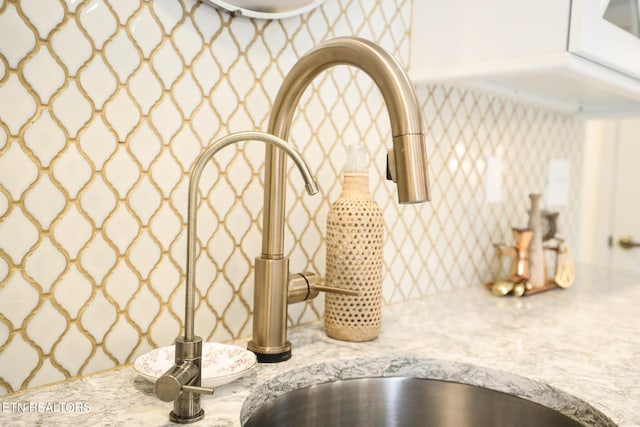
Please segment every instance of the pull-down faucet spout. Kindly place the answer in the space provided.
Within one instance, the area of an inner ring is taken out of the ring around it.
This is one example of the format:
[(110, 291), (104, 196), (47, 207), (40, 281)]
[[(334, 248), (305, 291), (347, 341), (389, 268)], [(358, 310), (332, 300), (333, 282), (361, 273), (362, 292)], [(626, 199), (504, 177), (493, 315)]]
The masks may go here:
[[(402, 67), (396, 59), (379, 46), (366, 40), (349, 37), (343, 37), (330, 40), (319, 45), (300, 58), (287, 75), (275, 99), (267, 131), (285, 140), (288, 138), (294, 112), (304, 91), (315, 77), (324, 70), (335, 65), (352, 65), (362, 70), (371, 77), (380, 90), (385, 101), (389, 114), (393, 139), (393, 150), (388, 153), (388, 166), (392, 179), (397, 183), (399, 203), (413, 203), (424, 202), (430, 200), (427, 170), (427, 162), (422, 115), (412, 84)], [(256, 261), (253, 330), (253, 338), (247, 347), (256, 353), (260, 362), (278, 362), (290, 358), (291, 346), (286, 339), (287, 314), (286, 301), (288, 278), (288, 261), (283, 252), (284, 233), (286, 160), (283, 152), (273, 147), (267, 147), (266, 151), (262, 254)]]

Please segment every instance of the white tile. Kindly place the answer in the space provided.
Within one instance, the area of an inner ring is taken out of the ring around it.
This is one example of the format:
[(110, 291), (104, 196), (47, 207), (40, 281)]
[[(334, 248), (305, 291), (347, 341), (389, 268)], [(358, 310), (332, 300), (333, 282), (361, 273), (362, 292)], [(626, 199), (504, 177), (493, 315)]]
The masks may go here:
[(0, 222), (0, 242), (3, 242), (3, 250), (13, 261), (17, 265), (21, 263), (23, 258), (26, 254), (38, 241), (38, 230), (27, 218), (20, 208), (13, 208), (8, 215), (2, 218)]
[(120, 29), (116, 35), (110, 39), (104, 50), (106, 59), (109, 64), (115, 71), (121, 83), (125, 83), (131, 75), (140, 64), (141, 59), (138, 52), (133, 44), (129, 39), (126, 31)]
[(5, 10), (0, 15), (0, 53), (8, 61), (10, 68), (17, 68), (20, 62), (35, 46), (36, 39), (31, 29), (27, 26), (18, 13), (14, 4), (7, 4)]
[(203, 35), (205, 42), (210, 42), (212, 38), (220, 27), (221, 23), (219, 15), (215, 9), (204, 3), (200, 3), (196, 8), (193, 14), (194, 23), (199, 32)]
[[(121, 25), (125, 25), (130, 17), (141, 7), (140, 2), (133, 1), (127, 0), (107, 0), (114, 10), (115, 11)], [(145, 8), (148, 7), (145, 3), (145, 5), (141, 6)]]
[(174, 104), (169, 96), (164, 96), (162, 100), (155, 106), (151, 114), (151, 121), (154, 127), (163, 139), (163, 144), (168, 145), (175, 134), (182, 125), (183, 124), (180, 116), (180, 112)]
[(205, 305), (201, 305), (196, 311), (195, 316), (196, 334), (199, 336), (207, 337), (207, 341), (216, 341), (217, 337), (215, 338), (211, 337), (211, 332), (219, 325), (216, 314), (211, 310), (209, 306)]
[(268, 24), (263, 31), (262, 42), (269, 51), (272, 57), (278, 57), (287, 44), (288, 37), (283, 27), (274, 21)]
[(92, 171), (90, 166), (78, 150), (75, 145), (71, 145), (53, 162), (53, 177), (57, 182), (63, 186), (70, 198), (75, 198), (78, 193), (91, 178)]
[(84, 306), (86, 302), (92, 294), (92, 285), (84, 274), (80, 272), (75, 264), (72, 264), (67, 271), (63, 273), (62, 277), (58, 282), (54, 288), (53, 295), (55, 299), (64, 309), (72, 319), (76, 319), (80, 311)]
[(82, 1), (83, 0), (64, 0), (66, 3), (68, 9), (72, 12), (74, 12), (78, 6)]
[(131, 298), (137, 290), (139, 285), (139, 280), (135, 273), (123, 258), (121, 259), (108, 276), (105, 281), (105, 289), (107, 290), (108, 294), (118, 305), (119, 310), (125, 310)]
[(5, 146), (7, 142), (8, 138), (4, 128), (0, 128), (0, 150), (2, 150)]
[(80, 206), (84, 212), (86, 212), (93, 221), (96, 227), (101, 228), (106, 218), (115, 210), (116, 204), (116, 198), (113, 192), (107, 185), (101, 175), (94, 175), (94, 177), (88, 185), (84, 189), (80, 197)]
[(126, 316), (120, 315), (116, 323), (106, 336), (104, 341), (106, 350), (117, 359), (119, 364), (124, 364), (128, 362), (128, 358), (131, 354), (140, 339), (138, 331), (132, 327), (125, 317)]
[(49, 293), (52, 285), (60, 276), (66, 267), (66, 259), (59, 249), (54, 246), (48, 237), (41, 240), (41, 241), (34, 251), (29, 254), (26, 258), (24, 270), (28, 275), (34, 279), (36, 283), (44, 293)]
[(222, 80), (218, 86), (214, 90), (211, 97), (212, 104), (214, 108), (219, 115), (222, 123), (228, 122), (231, 116), (236, 110), (239, 104), (239, 101), (235, 91), (227, 80)]
[[(229, 328), (233, 336), (240, 336), (243, 332), (243, 326), (246, 326), (247, 322), (245, 320), (249, 314), (247, 306), (240, 301), (239, 298), (234, 298), (234, 300), (227, 306), (224, 321), (225, 325)], [(244, 334), (246, 335), (248, 331), (244, 330)]]
[(24, 192), (37, 178), (38, 172), (38, 168), (29, 157), (22, 149), (17, 141), (10, 144), (9, 148), (0, 155), (0, 183), (11, 195), (14, 200), (19, 200)]
[(51, 39), (51, 45), (56, 54), (58, 55), (67, 69), (70, 76), (75, 76), (79, 68), (90, 59), (92, 52), (92, 46), (83, 33), (78, 27), (75, 20), (69, 19), (64, 24), (61, 29), (57, 30), (53, 35)]
[(43, 110), (39, 117), (27, 127), (24, 133), (24, 138), (26, 145), (34, 155), (38, 157), (40, 164), (44, 167), (48, 167), (51, 161), (64, 147), (66, 143), (66, 139), (63, 132), (51, 117), (49, 111)]
[(102, 115), (95, 115), (92, 120), (88, 123), (79, 136), (79, 144), (83, 153), (88, 156), (92, 164), (96, 171), (102, 170), (105, 163), (115, 151), (117, 148), (116, 138), (106, 125), (105, 120)]
[(102, 343), (104, 336), (115, 322), (117, 314), (113, 305), (106, 299), (102, 291), (96, 291), (92, 299), (88, 304), (81, 315), (80, 322), (83, 328), (95, 339), (97, 343)]
[(157, 347), (165, 346), (173, 344), (176, 336), (180, 333), (180, 325), (176, 319), (170, 315), (167, 310), (163, 310), (161, 313), (151, 326), (149, 335)]
[(195, 58), (203, 48), (203, 44), (201, 36), (199, 35), (190, 18), (188, 16), (177, 28), (173, 35), (173, 39), (180, 54), (186, 65), (190, 66)]
[(135, 186), (129, 195), (129, 206), (137, 216), (143, 225), (148, 225), (151, 218), (159, 208), (162, 202), (161, 194), (151, 182), (147, 174), (135, 185)]
[(141, 109), (143, 114), (148, 114), (150, 110), (161, 97), (163, 88), (161, 83), (151, 69), (148, 63), (143, 63), (136, 71), (130, 80), (128, 88), (131, 94)]
[(61, 381), (65, 380), (65, 374), (61, 370), (56, 367), (52, 365), (50, 358), (46, 358), (43, 362), (29, 382), (28, 385), (29, 388)]
[(214, 60), (210, 49), (205, 49), (193, 62), (191, 69), (197, 83), (200, 87), (205, 95), (208, 95), (216, 84), (220, 79), (220, 68)]
[(67, 87), (53, 100), (53, 113), (65, 127), (71, 137), (76, 137), (78, 131), (90, 120), (92, 113), (92, 109), (91, 104), (87, 101), (79, 90), (75, 82), (71, 81)]
[(14, 390), (19, 390), (24, 382), (36, 367), (39, 359), (37, 351), (17, 333), (0, 354), (0, 375), (9, 385)]
[(106, 354), (103, 346), (98, 346), (100, 347), (95, 347), (95, 351), (91, 357), (87, 359), (87, 364), (82, 368), (83, 372), (97, 372), (114, 368), (116, 365), (112, 358)]
[(158, 294), (163, 302), (169, 300), (171, 294), (182, 281), (181, 273), (170, 258), (170, 257), (164, 254), (162, 258), (151, 274), (150, 283), (153, 288)]
[(115, 32), (117, 28), (117, 21), (103, 0), (89, 0), (82, 8), (79, 15), (79, 19), (81, 24), (92, 39), (96, 48), (100, 51), (104, 44)]
[(87, 271), (92, 278), (94, 283), (101, 284), (104, 278), (116, 262), (116, 255), (114, 251), (105, 240), (101, 234), (96, 234), (82, 251), (80, 255), (80, 262), (83, 269)]
[(26, 328), (26, 332), (30, 339), (37, 343), (44, 353), (48, 354), (56, 342), (65, 331), (67, 326), (67, 322), (64, 316), (52, 305), (50, 300), (46, 300), (39, 309), (35, 316), (31, 318)]
[[(7, 341), (9, 338), (9, 330), (8, 326), (4, 323), (0, 323), (0, 346), (4, 346)], [(0, 265), (2, 264), (0, 261)]]
[[(207, 146), (212, 142), (215, 136), (219, 134), (220, 130), (220, 122), (218, 117), (208, 101), (202, 103), (201, 105), (193, 115), (190, 122), (192, 128), (200, 140)], [(258, 108), (253, 107), (254, 110)]]
[(167, 39), (155, 52), (152, 59), (152, 65), (154, 70), (163, 82), (165, 89), (170, 89), (173, 84), (179, 77), (183, 71), (184, 67), (181, 58), (172, 45)]
[(122, 198), (124, 198), (130, 190), (135, 182), (139, 179), (140, 173), (139, 168), (127, 152), (126, 147), (122, 145), (120, 145), (105, 167), (105, 177), (114, 187), (118, 191), (118, 195)]
[(42, 2), (39, 0), (21, 0), (20, 5), (23, 14), (27, 17), (31, 24), (35, 26), (41, 38), (46, 38), (49, 34), (57, 25), (63, 21), (65, 13), (64, 7), (58, 0), (52, 1)]
[(149, 58), (153, 50), (159, 45), (162, 40), (162, 29), (151, 14), (149, 7), (145, 6), (132, 20), (129, 26), (132, 36), (136, 43), (142, 50), (145, 58)]
[(41, 45), (38, 49), (36, 54), (26, 61), (23, 67), (23, 76), (33, 89), (38, 95), (42, 104), (47, 104), (52, 96), (65, 82), (65, 76), (64, 71), (51, 55), (46, 46)]
[(148, 287), (143, 285), (133, 299), (130, 305), (130, 311), (129, 315), (134, 322), (141, 330), (146, 331), (148, 330), (153, 320), (160, 310), (160, 304), (157, 298), (149, 291)]
[(181, 3), (169, 0), (157, 0), (153, 2), (153, 11), (161, 23), (164, 29), (166, 34), (170, 34), (174, 28), (181, 19), (183, 15), (183, 11)]
[(57, 362), (73, 376), (80, 374), (80, 369), (85, 363), (92, 351), (92, 345), (88, 338), (81, 332), (76, 324), (72, 324), (59, 342), (55, 346), (53, 354)]
[(36, 112), (36, 103), (32, 96), (22, 84), (16, 74), (11, 74), (7, 80), (0, 86), (0, 114), (0, 118), (7, 126), (12, 135), (18, 135), (21, 129)]
[(185, 73), (181, 79), (173, 86), (172, 94), (178, 105), (185, 119), (189, 119), (196, 108), (200, 105), (203, 100), (202, 92), (198, 86), (190, 73)]
[(91, 224), (79, 213), (78, 209), (75, 205), (71, 205), (62, 215), (60, 220), (53, 225), (53, 239), (64, 248), (71, 259), (75, 259), (80, 251), (89, 239), (92, 233)]
[(133, 101), (128, 94), (126, 90), (122, 87), (112, 100), (108, 101), (105, 108), (105, 114), (106, 118), (116, 132), (119, 138), (119, 142), (125, 142), (130, 133), (138, 123), (140, 119), (140, 114), (138, 109)]
[(20, 272), (17, 270), (12, 273), (7, 281), (3, 282), (3, 286), (0, 290), (0, 310), (8, 321), (12, 324), (14, 328), (21, 328), (24, 320), (36, 306), (38, 302), (38, 291), (29, 283), (25, 279)]
[(217, 218), (223, 219), (235, 204), (236, 195), (231, 187), (223, 180), (218, 180), (219, 185), (214, 186), (208, 196), (209, 200), (211, 200), (211, 205), (215, 206)]
[(107, 238), (118, 248), (120, 254), (124, 254), (131, 243), (138, 234), (140, 227), (134, 216), (127, 208), (126, 204), (120, 204), (116, 210), (106, 222), (105, 230)]
[(202, 148), (197, 138), (189, 127), (185, 127), (176, 134), (174, 139), (174, 143), (172, 146), (172, 152), (182, 167), (185, 172), (190, 171), (193, 164), (200, 154), (201, 154)]
[[(244, 58), (240, 58), (232, 67), (230, 72), (229, 79), (239, 98), (244, 99), (249, 91), (253, 88), (255, 80), (253, 76), (253, 70), (250, 61)], [(250, 104), (248, 108), (251, 108)]]
[(156, 159), (162, 148), (162, 144), (156, 134), (154, 133), (149, 125), (148, 121), (145, 120), (134, 130), (129, 140), (128, 144), (131, 151), (142, 166), (143, 170), (149, 170), (152, 162)]
[(219, 36), (214, 39), (210, 48), (214, 59), (219, 65), (224, 73), (228, 72), (230, 68), (237, 59), (239, 51), (231, 36), (226, 32), (222, 32)]
[(93, 102), (96, 110), (101, 110), (109, 97), (116, 91), (117, 85), (116, 79), (105, 63), (103, 56), (98, 54), (93, 57), (89, 63), (80, 73), (80, 84), (87, 93)]
[(37, 182), (26, 194), (24, 200), (25, 209), (39, 222), (40, 226), (43, 230), (48, 230), (52, 222), (64, 208), (66, 205), (65, 195), (53, 184), (48, 174), (41, 174)]
[[(183, 173), (179, 164), (168, 150), (164, 150), (156, 162), (152, 171), (152, 176), (155, 183), (160, 186), (163, 193), (163, 196), (168, 197), (174, 194), (179, 194), (184, 190), (186, 198), (186, 187), (182, 190), (178, 189), (178, 184), (183, 177)], [(178, 207), (180, 213), (183, 208), (182, 203), (179, 208)]]

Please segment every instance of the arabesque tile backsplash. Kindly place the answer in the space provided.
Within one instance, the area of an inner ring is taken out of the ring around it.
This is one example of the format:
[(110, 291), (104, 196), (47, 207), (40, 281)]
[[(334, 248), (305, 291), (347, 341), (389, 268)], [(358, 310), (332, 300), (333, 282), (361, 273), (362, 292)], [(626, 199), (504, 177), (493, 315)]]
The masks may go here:
[[(202, 149), (214, 139), (238, 130), (266, 129), (270, 105), (285, 74), (298, 57), (320, 41), (340, 35), (356, 35), (376, 41), (408, 65), (411, 3), (400, 0), (328, 0), (322, 7), (303, 16), (277, 21), (235, 18), (194, 0), (123, 1), (119, 0), (0, 1), (0, 395), (125, 364), (152, 348), (171, 344), (179, 332), (183, 312), (188, 170)], [(384, 211), (386, 224), (384, 300), (388, 304), (455, 288), (477, 286), (490, 278), (494, 262), (491, 242), (509, 240), (510, 226), (526, 223), (527, 193), (544, 190), (549, 159), (571, 159), (571, 189), (567, 205), (559, 208), (561, 233), (573, 242), (576, 232), (583, 124), (572, 118), (457, 87), (437, 86), (417, 88), (427, 127), (433, 200), (429, 205), (397, 205), (394, 187), (384, 180), (384, 155), (391, 142), (384, 102), (369, 77), (354, 69), (339, 67), (318, 77), (302, 99), (290, 137), (318, 178), (322, 196), (306, 196), (298, 173), (290, 173), (285, 248), (290, 251), (291, 271), (325, 271), (323, 238), (328, 207), (340, 192), (340, 174), (348, 143), (363, 139), (371, 153), (371, 189)], [(260, 248), (264, 147), (249, 143), (222, 151), (204, 173), (199, 210), (196, 333), (208, 340), (223, 341), (250, 336), (253, 283), (252, 263)], [(486, 204), (484, 178), (488, 155), (505, 159), (503, 202)], [(292, 326), (314, 321), (323, 315), (323, 299), (293, 306), (288, 309)]]

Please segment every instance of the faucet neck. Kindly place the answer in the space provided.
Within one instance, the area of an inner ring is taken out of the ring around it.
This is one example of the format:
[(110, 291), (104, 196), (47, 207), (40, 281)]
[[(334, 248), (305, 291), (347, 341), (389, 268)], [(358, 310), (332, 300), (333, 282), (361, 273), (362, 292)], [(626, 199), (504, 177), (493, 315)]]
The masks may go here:
[(351, 37), (339, 37), (321, 44), (300, 58), (285, 78), (274, 102), (267, 131), (286, 140), (290, 129), (293, 114), (304, 91), (315, 77), (323, 71), (336, 65), (350, 65), (360, 69), (370, 76), (380, 90), (388, 109), (393, 137), (409, 134), (424, 134), (422, 115), (414, 89), (403, 68), (395, 58), (379, 46), (367, 40)]

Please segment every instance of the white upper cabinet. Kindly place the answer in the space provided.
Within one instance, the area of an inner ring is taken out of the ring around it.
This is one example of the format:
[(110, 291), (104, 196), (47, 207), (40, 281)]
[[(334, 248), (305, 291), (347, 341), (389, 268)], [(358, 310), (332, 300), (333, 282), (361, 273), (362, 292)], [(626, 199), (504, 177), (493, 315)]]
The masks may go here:
[(525, 99), (556, 110), (597, 116), (632, 112), (640, 113), (640, 14), (637, 0), (414, 0), (411, 61), (409, 73), (415, 83), (458, 82)]

